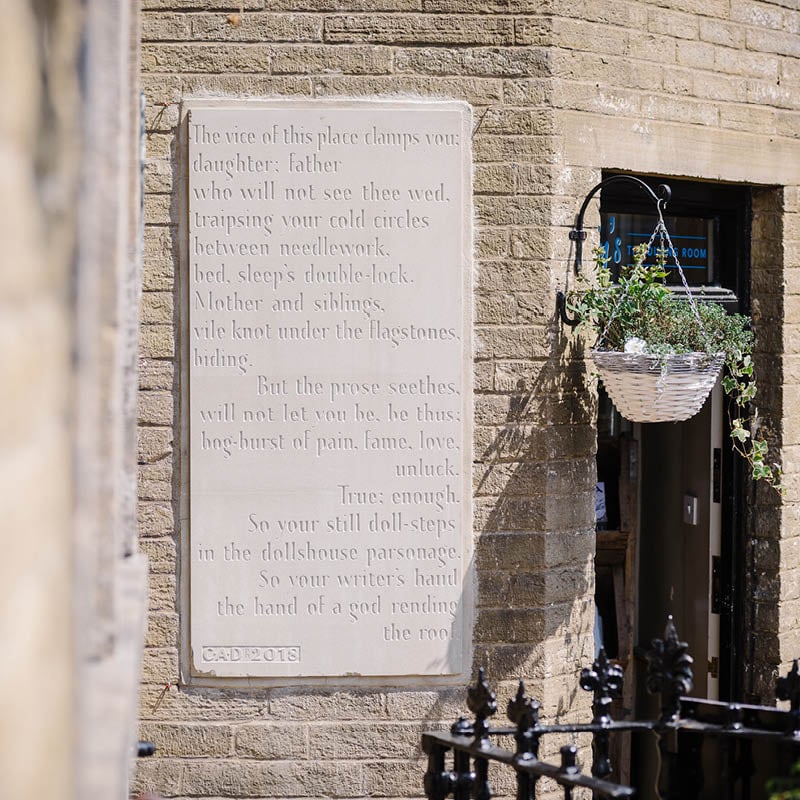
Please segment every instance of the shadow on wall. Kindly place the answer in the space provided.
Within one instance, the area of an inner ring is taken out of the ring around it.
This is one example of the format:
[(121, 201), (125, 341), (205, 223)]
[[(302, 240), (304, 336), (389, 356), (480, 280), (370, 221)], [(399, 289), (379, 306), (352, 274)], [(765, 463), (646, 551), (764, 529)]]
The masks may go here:
[(476, 516), (481, 533), (474, 548), (478, 579), (475, 672), (484, 665), (492, 681), (532, 679), (534, 692), (546, 680), (564, 676), (557, 705), (547, 698), (550, 713), (567, 713), (579, 691), (574, 675), (593, 660), (594, 590), (594, 487), (596, 479), (595, 393), (588, 382), (581, 343), (560, 330), (560, 323), (553, 319), (546, 333), (551, 343), (549, 358), (538, 363), (495, 364), (492, 391), (476, 395), (477, 420), (505, 418), (499, 423), (476, 427)]
[[(471, 674), (473, 682), (482, 666), (493, 685), (524, 678), (534, 693), (541, 693), (545, 681), (559, 677), (557, 697), (537, 697), (550, 721), (569, 712), (581, 691), (575, 676), (594, 659), (594, 502), (596, 433), (594, 423), (596, 412), (595, 393), (588, 381), (581, 342), (560, 331), (560, 322), (552, 320), (546, 332), (551, 343), (550, 356), (541, 362), (515, 362), (511, 369), (496, 364), (492, 392), (476, 392), (476, 419), (501, 420), (475, 426), (475, 485), (476, 539), (470, 573), (476, 576), (475, 647)], [(467, 686), (436, 690), (437, 700), (425, 709), (418, 730), (446, 728), (466, 711)], [(463, 594), (451, 630), (459, 632), (468, 602)], [(457, 660), (460, 641), (452, 634), (449, 657)]]

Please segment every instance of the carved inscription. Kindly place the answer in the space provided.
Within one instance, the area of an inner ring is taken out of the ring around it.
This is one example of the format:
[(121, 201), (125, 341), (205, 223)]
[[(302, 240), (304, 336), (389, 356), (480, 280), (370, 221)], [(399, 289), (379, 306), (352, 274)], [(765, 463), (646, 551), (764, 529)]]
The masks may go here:
[(470, 484), (471, 265), (469, 114), (457, 103), (275, 102), (193, 107), (188, 114), (188, 321), (190, 641), (194, 674), (224, 677), (299, 677), (451, 675), (465, 671), (471, 601), (468, 573), (471, 535)]

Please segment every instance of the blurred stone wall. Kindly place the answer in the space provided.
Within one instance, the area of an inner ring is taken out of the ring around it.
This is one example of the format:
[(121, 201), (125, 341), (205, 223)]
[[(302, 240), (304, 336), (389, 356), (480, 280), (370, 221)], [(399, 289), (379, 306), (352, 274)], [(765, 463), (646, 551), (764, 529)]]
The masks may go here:
[[(134, 2), (9, 1), (0, 42), (0, 86), (8, 104), (0, 115), (2, 269), (0, 273), (0, 360), (3, 372), (0, 435), (0, 500), (4, 557), (0, 561), (0, 635), (7, 651), (0, 667), (0, 796), (7, 798), (125, 798), (136, 733), (137, 694), (144, 623), (146, 563), (137, 553), (135, 518), (135, 410), (140, 272), (138, 32), (138, 8)], [(103, 88), (92, 75), (106, 75)]]
[(75, 203), (78, 162), (78, 81), (76, 61), (79, 38), (77, 3), (32, 3), (11, 0), (7, 11), (14, 23), (0, 31), (0, 86), (8, 103), (0, 117), (0, 238), (3, 248), (3, 267), (0, 271), (0, 359), (3, 373), (2, 418), (0, 425), (0, 501), (4, 558), (0, 559), (0, 635), (8, 650), (0, 665), (0, 705), (4, 709), (0, 735), (0, 796), (56, 798), (71, 786), (74, 777), (73, 740), (75, 676), (73, 630), (70, 608), (72, 597), (72, 532), (68, 523), (72, 512), (72, 335), (74, 320), (71, 293), (72, 261), (75, 243)]

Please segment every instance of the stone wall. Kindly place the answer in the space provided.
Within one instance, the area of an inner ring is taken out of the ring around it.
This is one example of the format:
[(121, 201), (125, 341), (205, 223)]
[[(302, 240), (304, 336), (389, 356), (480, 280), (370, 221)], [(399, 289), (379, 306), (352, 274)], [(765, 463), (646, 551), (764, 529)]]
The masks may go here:
[(74, 641), (77, 677), (75, 735), (76, 796), (126, 798), (136, 739), (139, 677), (145, 625), (147, 590), (147, 563), (139, 551), (136, 532), (137, 459), (138, 327), (141, 274), (141, 112), (138, 51), (139, 18), (137, 0), (88, 0), (78, 17), (81, 33), (81, 57), (75, 68), (80, 80), (79, 113), (80, 152), (78, 193), (75, 203), (75, 250), (72, 280), (74, 372), (70, 389), (74, 392), (72, 424), (75, 471), (73, 494)]
[(748, 663), (742, 689), (751, 701), (771, 703), (779, 664), (784, 673), (799, 647), (795, 636), (798, 552), (796, 471), (792, 453), (798, 438), (792, 422), (793, 294), (792, 271), (798, 264), (795, 200), (800, 174), (797, 168), (800, 112), (798, 12), (776, 4), (728, 1), (716, 3), (616, 4), (592, 3), (585, 8), (563, 4), (573, 10), (556, 24), (565, 32), (558, 55), (562, 65), (553, 91), (568, 176), (579, 166), (754, 184), (752, 218), (750, 235), (751, 289), (756, 347), (756, 368), (762, 388), (758, 404), (761, 429), (785, 462), (787, 491), (783, 498), (763, 486), (747, 497), (743, 610), (747, 621), (741, 644)]
[[(772, 695), (776, 674), (785, 674), (800, 651), (797, 621), (800, 608), (800, 519), (798, 510), (797, 462), (798, 429), (794, 412), (797, 392), (797, 311), (798, 221), (797, 186), (777, 189), (762, 189), (755, 193), (752, 250), (754, 262), (753, 291), (755, 299), (753, 314), (757, 332), (761, 331), (759, 354), (765, 381), (761, 406), (768, 409), (764, 429), (769, 441), (782, 441), (784, 469), (787, 473), (785, 501), (778, 504), (773, 493), (757, 489), (752, 508), (750, 551), (748, 562), (755, 565), (748, 578), (748, 628), (752, 631), (750, 644), (752, 651), (746, 683), (755, 698), (769, 699)], [(774, 422), (782, 417), (782, 425)]]
[[(555, 293), (567, 276), (568, 231), (580, 201), (605, 168), (772, 185), (799, 184), (798, 13), (780, 5), (736, 0), (645, 2), (491, 0), (245, 0), (144, 0), (142, 78), (147, 97), (146, 227), (141, 340), (139, 533), (151, 561), (150, 621), (143, 678), (142, 735), (156, 742), (159, 757), (141, 765), (138, 785), (175, 797), (415, 796), (421, 793), (417, 738), (423, 728), (451, 721), (464, 704), (461, 689), (209, 689), (180, 685), (179, 639), (180, 459), (176, 300), (180, 291), (178, 196), (185, 172), (177, 147), (180, 102), (185, 98), (207, 96), (420, 96), (464, 99), (474, 108), (474, 199), (476, 219), (475, 526), (478, 588), (474, 667), (484, 664), (500, 687), (501, 702), (524, 676), (548, 720), (586, 713), (587, 697), (576, 697), (576, 672), (592, 655), (595, 445), (593, 392), (572, 338), (554, 322)], [(774, 577), (770, 630), (785, 649), (770, 649), (770, 663), (786, 658), (792, 606), (794, 495), (783, 504), (765, 497), (776, 524), (757, 552), (758, 564)], [(785, 253), (783, 266), (797, 265), (796, 232), (781, 211), (783, 234), (767, 235), (769, 251)], [(767, 420), (784, 447), (795, 440), (781, 419), (788, 387), (779, 381)], [(782, 358), (782, 336), (764, 350), (764, 364)], [(762, 291), (783, 297), (782, 271)], [(780, 209), (795, 210), (797, 190), (786, 190)]]
[[(0, 609), (0, 634), (10, 648), (0, 670), (0, 698), (5, 718), (0, 734), (0, 796), (55, 798), (69, 790), (73, 780), (72, 742), (74, 673), (71, 607), (71, 530), (64, 524), (71, 511), (72, 479), (70, 417), (71, 310), (69, 296), (74, 217), (62, 204), (75, 196), (76, 155), (75, 114), (70, 108), (78, 87), (74, 68), (77, 49), (77, 28), (70, 3), (38, 7), (21, 1), (8, 4), (16, 24), (0, 33), (0, 84), (14, 111), (0, 117), (0, 143), (2, 214), (0, 220), (4, 265), (0, 279), (0, 346), (6, 390), (1, 395), (3, 422), (0, 428), (0, 504), (3, 510), (3, 556), (0, 571), (3, 599)], [(39, 180), (50, 180), (53, 203), (48, 203)], [(31, 753), (48, 754), (48, 769)], [(54, 78), (48, 87), (42, 79), (43, 70)]]
[(4, 719), (0, 735), (0, 796), (20, 798), (126, 798), (135, 736), (146, 588), (146, 562), (136, 555), (134, 427), (136, 372), (139, 263), (136, 245), (140, 220), (138, 170), (138, 23), (136, 2), (48, 0), (30, 3), (12, 1), (6, 9), (15, 22), (0, 34), (0, 87), (11, 104), (0, 120), (3, 270), (0, 279), (0, 341), (4, 385), (0, 434), (0, 504), (3, 510), (0, 633), (8, 646), (0, 673), (0, 698)]

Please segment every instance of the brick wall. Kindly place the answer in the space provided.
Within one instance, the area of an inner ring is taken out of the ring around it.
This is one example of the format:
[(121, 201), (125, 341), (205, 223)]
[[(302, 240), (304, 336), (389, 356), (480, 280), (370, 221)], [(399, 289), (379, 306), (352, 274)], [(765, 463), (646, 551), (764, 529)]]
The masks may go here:
[(797, 266), (796, 229), (797, 158), (800, 115), (798, 12), (775, 3), (727, 1), (707, 3), (612, 4), (592, 3), (585, 10), (575, 5), (566, 24), (553, 100), (563, 111), (563, 147), (569, 165), (592, 165), (649, 173), (787, 187), (754, 189), (750, 247), (754, 328), (757, 336), (756, 367), (761, 387), (758, 403), (761, 428), (785, 464), (787, 491), (783, 499), (762, 487), (746, 497), (745, 614), (747, 628), (740, 643), (748, 663), (743, 689), (753, 701), (772, 702), (776, 675), (800, 649), (796, 636), (795, 600), (800, 590), (797, 571), (798, 515), (794, 453), (798, 432), (793, 422), (794, 305), (792, 273)]
[[(243, 5), (223, 0), (144, 0), (142, 78), (148, 101), (147, 194), (140, 409), (140, 526), (143, 548), (151, 558), (151, 611), (143, 681), (143, 735), (156, 741), (160, 756), (140, 768), (139, 784), (174, 797), (419, 795), (418, 732), (430, 725), (449, 721), (464, 706), (461, 692), (450, 690), (219, 690), (164, 686), (178, 679), (178, 448), (175, 296), (179, 283), (177, 195), (183, 170), (175, 150), (180, 101), (187, 96), (327, 96), (420, 95), (463, 99), (473, 105), (478, 126), (474, 137), (476, 234), (475, 523), (479, 588), (474, 660), (500, 682), (501, 702), (524, 675), (548, 719), (586, 713), (587, 698), (575, 696), (575, 671), (592, 654), (593, 580), (594, 399), (572, 337), (563, 335), (553, 318), (555, 292), (566, 276), (567, 231), (582, 196), (606, 168), (767, 184), (798, 183), (800, 13), (779, 5), (731, 0), (649, 2), (553, 0), (248, 0)], [(790, 629), (791, 595), (795, 497), (781, 504), (769, 499), (779, 531), (768, 568), (778, 577), (774, 637)], [(784, 251), (784, 267), (797, 266), (797, 236), (786, 214), (778, 249)], [(779, 384), (771, 422), (778, 443), (793, 443), (780, 421), (785, 402)], [(783, 208), (797, 210), (797, 190), (787, 191)], [(768, 292), (783, 293), (779, 269)], [(770, 357), (781, 357), (782, 338), (770, 348)]]

